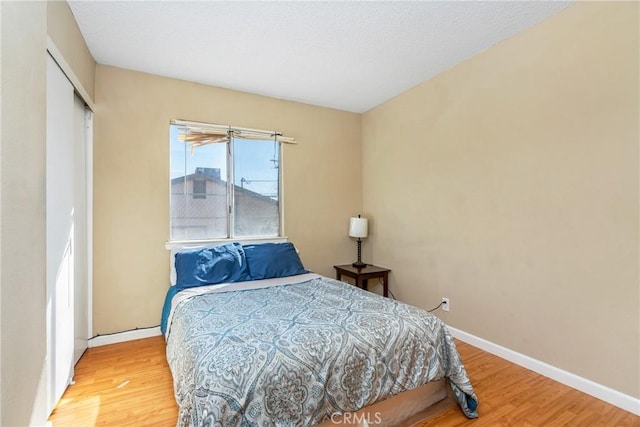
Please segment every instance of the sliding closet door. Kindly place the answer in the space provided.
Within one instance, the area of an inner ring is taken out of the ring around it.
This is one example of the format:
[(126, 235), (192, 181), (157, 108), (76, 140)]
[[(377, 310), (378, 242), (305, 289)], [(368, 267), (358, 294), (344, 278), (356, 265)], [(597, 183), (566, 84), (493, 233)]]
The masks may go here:
[(86, 109), (84, 102), (75, 94), (74, 99), (74, 211), (73, 217), (75, 250), (74, 255), (74, 351), (73, 364), (75, 365), (87, 348), (89, 335), (88, 304), (89, 263), (88, 224), (88, 202), (90, 195), (88, 189), (89, 160), (87, 147), (91, 142), (90, 136), (92, 132), (91, 121), (91, 112)]
[(47, 311), (49, 394), (48, 404), (52, 410), (73, 377), (74, 327), (75, 234), (74, 173), (74, 88), (50, 56), (47, 65), (47, 129), (46, 152), (46, 201)]
[(91, 195), (92, 117), (85, 104), (74, 92), (74, 88), (52, 57), (48, 55), (47, 70), (47, 126), (46, 159), (47, 317), (47, 352), (48, 408), (50, 413), (73, 378), (73, 368), (87, 347), (90, 330), (89, 312), (91, 265), (91, 238), (90, 227)]

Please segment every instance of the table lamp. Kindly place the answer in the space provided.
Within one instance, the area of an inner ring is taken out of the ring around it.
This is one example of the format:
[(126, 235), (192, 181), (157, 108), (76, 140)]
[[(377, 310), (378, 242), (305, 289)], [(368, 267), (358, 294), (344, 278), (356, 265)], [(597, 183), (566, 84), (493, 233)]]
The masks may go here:
[(357, 238), (357, 261), (352, 264), (353, 267), (358, 268), (363, 268), (367, 265), (361, 261), (361, 239), (368, 237), (368, 222), (367, 218), (362, 218), (359, 214), (358, 217), (351, 217), (349, 227), (349, 236), (352, 237)]

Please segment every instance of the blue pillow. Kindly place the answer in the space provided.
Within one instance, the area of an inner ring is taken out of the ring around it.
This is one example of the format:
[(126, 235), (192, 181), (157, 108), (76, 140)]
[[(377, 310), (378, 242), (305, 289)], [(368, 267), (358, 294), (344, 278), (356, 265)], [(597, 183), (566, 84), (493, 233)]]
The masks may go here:
[(178, 252), (175, 257), (176, 277), (176, 286), (180, 289), (205, 285), (250, 280), (245, 254), (241, 244), (235, 243), (185, 252)]
[(246, 256), (249, 273), (252, 280), (256, 280), (281, 277), (285, 277), (294, 275), (308, 273), (308, 270), (304, 269), (303, 265), (293, 244), (288, 242), (286, 243), (267, 243), (243, 246)]

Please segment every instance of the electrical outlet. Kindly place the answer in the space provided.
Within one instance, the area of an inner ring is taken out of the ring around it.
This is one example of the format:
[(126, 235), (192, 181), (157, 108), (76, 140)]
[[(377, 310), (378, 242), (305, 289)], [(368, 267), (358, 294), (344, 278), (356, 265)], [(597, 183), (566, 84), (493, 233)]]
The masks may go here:
[(443, 311), (449, 312), (450, 308), (449, 298), (445, 297), (442, 297), (442, 305), (441, 307)]

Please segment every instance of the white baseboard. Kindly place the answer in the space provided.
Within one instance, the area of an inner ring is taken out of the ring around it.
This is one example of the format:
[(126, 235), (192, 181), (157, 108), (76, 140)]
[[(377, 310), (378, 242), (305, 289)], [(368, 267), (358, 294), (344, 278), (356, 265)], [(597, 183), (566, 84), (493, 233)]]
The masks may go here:
[(525, 355), (452, 327), (448, 326), (452, 336), (462, 341), (528, 369), (597, 398), (618, 407), (630, 412), (636, 415), (640, 415), (640, 399), (635, 398), (595, 382), (571, 373)]
[(157, 327), (133, 330), (106, 335), (99, 335), (89, 340), (88, 343), (89, 348), (128, 341), (162, 335), (158, 325)]

